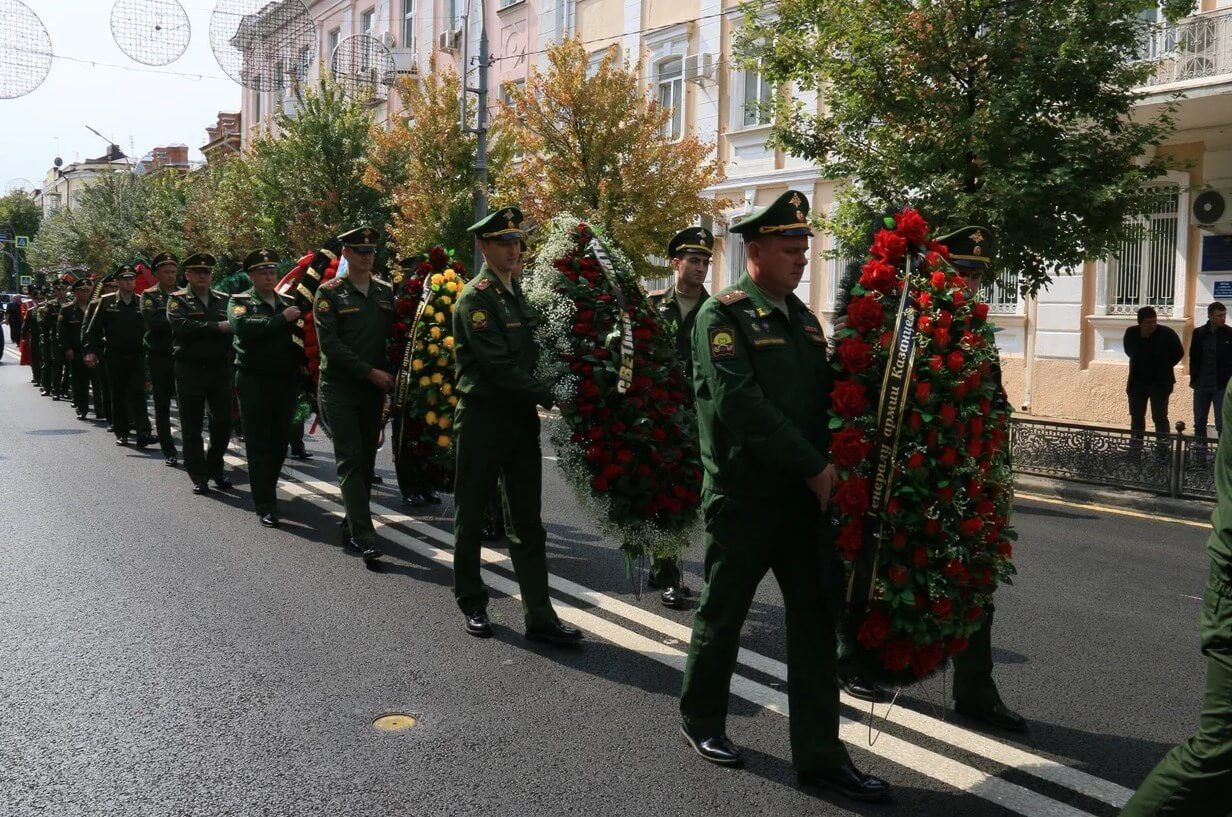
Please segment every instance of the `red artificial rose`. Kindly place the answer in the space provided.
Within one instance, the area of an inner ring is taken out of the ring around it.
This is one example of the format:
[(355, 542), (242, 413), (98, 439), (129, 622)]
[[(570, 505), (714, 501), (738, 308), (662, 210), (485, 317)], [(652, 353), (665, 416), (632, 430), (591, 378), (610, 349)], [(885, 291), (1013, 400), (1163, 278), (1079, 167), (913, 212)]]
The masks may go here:
[(831, 395), (832, 406), (839, 415), (846, 418), (854, 418), (863, 412), (866, 408), (868, 403), (865, 387), (852, 381), (843, 380), (835, 383)]
[(938, 458), (938, 463), (944, 467), (951, 468), (958, 464), (958, 453), (953, 447), (947, 446)]
[(938, 351), (942, 351), (950, 344), (950, 335), (949, 330), (943, 327), (938, 327), (933, 334), (933, 342), (935, 347)]
[(941, 310), (937, 316), (937, 324), (942, 327), (948, 328), (951, 327), (953, 320), (953, 315), (949, 311)]
[(953, 501), (954, 493), (954, 489), (951, 485), (937, 490), (937, 498), (942, 505), (948, 504)]
[(967, 649), (969, 643), (967, 638), (954, 638), (946, 642), (945, 647), (945, 655), (952, 656)]
[(931, 316), (927, 315), (921, 315), (917, 322), (918, 331), (924, 334), (930, 334), (933, 327), (933, 320)]
[(946, 284), (946, 275), (943, 271), (932, 272), (930, 279), (930, 284), (936, 289), (944, 289)]
[(448, 255), (444, 248), (438, 245), (433, 247), (429, 250), (429, 260), (433, 267), (437, 269), (443, 268), (447, 265), (449, 260)]
[(854, 517), (862, 514), (867, 510), (869, 499), (869, 487), (867, 478), (856, 476), (847, 479), (839, 483), (834, 493), (833, 502), (836, 508), (843, 514)]
[(978, 518), (972, 518), (961, 521), (960, 528), (964, 536), (973, 536), (979, 533), (983, 526), (983, 521)]
[(871, 444), (865, 440), (863, 430), (852, 427), (847, 427), (836, 432), (831, 439), (831, 458), (834, 465), (841, 468), (850, 468), (855, 466), (867, 457), (871, 449)]
[(983, 445), (981, 441), (977, 439), (971, 439), (968, 443), (966, 451), (968, 455), (974, 459), (979, 458), (983, 450)]
[(938, 643), (934, 642), (919, 649), (912, 661), (911, 668), (915, 675), (922, 678), (933, 672), (940, 664), (943, 657), (942, 646)]
[(978, 502), (975, 507), (976, 513), (982, 516), (988, 516), (995, 512), (995, 504), (991, 501), (986, 499)]
[(1013, 552), (1013, 547), (1011, 542), (1002, 540), (1004, 541), (999, 542), (997, 546), (997, 551), (999, 555), (1007, 559), (1012, 558)]
[(907, 461), (907, 467), (910, 469), (919, 469), (924, 467), (925, 461), (923, 453), (919, 451), (917, 451), (910, 455)]
[(870, 251), (873, 255), (883, 259), (888, 262), (895, 263), (904, 257), (907, 247), (907, 239), (893, 231), (881, 228), (876, 235)]
[(961, 370), (965, 363), (965, 355), (960, 351), (955, 350), (949, 353), (946, 360), (946, 364), (950, 370), (956, 372)]
[(887, 576), (891, 583), (898, 587), (906, 586), (909, 580), (909, 573), (906, 568), (899, 565), (891, 565), (887, 571)]
[(884, 291), (888, 290), (897, 278), (896, 267), (874, 258), (864, 265), (859, 282), (862, 287), (869, 290)]
[(905, 670), (910, 664), (914, 651), (912, 641), (903, 639), (891, 643), (882, 651), (882, 664), (888, 670), (896, 672)]
[(895, 219), (896, 231), (904, 237), (906, 241), (915, 246), (923, 246), (927, 239), (928, 225), (919, 212), (910, 208), (906, 208)]
[(978, 605), (974, 605), (967, 609), (966, 617), (968, 621), (978, 621), (983, 615), (983, 608)]
[(916, 402), (920, 404), (926, 404), (931, 396), (932, 384), (926, 381), (916, 383), (915, 396)]
[(879, 610), (873, 609), (868, 615), (864, 622), (857, 631), (857, 639), (867, 649), (872, 650), (880, 647), (890, 633), (892, 626), (892, 620), (884, 613)]
[(928, 566), (929, 562), (929, 555), (927, 549), (922, 547), (917, 547), (913, 552), (913, 565), (918, 568), (924, 568)]
[(966, 302), (966, 298), (962, 290), (958, 288), (952, 295), (953, 304), (957, 307), (962, 306)]
[(852, 300), (847, 309), (847, 325), (859, 332), (864, 333), (880, 327), (885, 317), (884, 309), (878, 300), (869, 294)]
[(859, 520), (855, 519), (844, 526), (836, 540), (836, 544), (843, 558), (848, 561), (855, 561), (863, 545), (863, 526)]
[(953, 425), (956, 418), (957, 411), (952, 403), (947, 403), (943, 404), (939, 410), (939, 418), (944, 426), (949, 427)]
[(872, 365), (873, 361), (873, 348), (861, 338), (855, 337), (847, 337), (839, 344), (836, 353), (844, 369), (849, 372), (860, 372)]
[(902, 550), (908, 542), (908, 534), (904, 531), (896, 531), (891, 540), (892, 547), (897, 550)]
[(922, 426), (923, 418), (919, 412), (912, 412), (908, 421), (909, 428), (914, 432), (918, 432)]
[(609, 487), (608, 482), (603, 476), (597, 476), (591, 479), (591, 486), (594, 491), (601, 493), (603, 493), (607, 491)]
[(932, 301), (932, 294), (924, 292), (919, 294), (916, 299), (916, 302), (920, 310), (928, 309), (931, 305)]
[(977, 302), (972, 309), (973, 316), (976, 320), (981, 322), (986, 320), (989, 313), (989, 305), (984, 302)]
[(929, 357), (928, 365), (931, 371), (935, 373), (940, 371), (943, 365), (943, 358), (939, 355), (933, 355)]
[(952, 602), (947, 598), (941, 598), (933, 601), (931, 605), (931, 609), (932, 613), (942, 620), (947, 619), (952, 615)]

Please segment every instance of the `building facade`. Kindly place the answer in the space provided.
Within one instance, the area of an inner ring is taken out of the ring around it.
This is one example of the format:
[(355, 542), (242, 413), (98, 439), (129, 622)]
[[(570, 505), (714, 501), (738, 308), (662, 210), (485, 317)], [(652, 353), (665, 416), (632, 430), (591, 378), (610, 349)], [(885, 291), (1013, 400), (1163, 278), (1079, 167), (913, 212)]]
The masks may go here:
[(36, 195), (36, 200), (41, 206), (44, 218), (49, 218), (62, 209), (69, 210), (76, 204), (82, 192), (95, 183), (101, 174), (120, 171), (130, 171), (134, 163), (114, 143), (102, 157), (74, 162), (66, 165), (57, 157), (46, 175), (40, 191)]
[[(1146, 54), (1162, 60), (1139, 105), (1144, 116), (1155, 112), (1177, 91), (1185, 94), (1177, 109), (1178, 129), (1163, 150), (1175, 159), (1175, 170), (1152, 185), (1156, 206), (1142, 225), (1141, 239), (1128, 242), (1114, 258), (1087, 264), (1060, 277), (1036, 299), (1020, 299), (1012, 269), (984, 294), (993, 305), (1004, 362), (1004, 383), (1015, 406), (1024, 413), (1112, 425), (1126, 424), (1124, 333), (1141, 305), (1152, 305), (1185, 340), (1204, 322), (1206, 305), (1218, 295), (1232, 302), (1232, 247), (1224, 237), (1200, 230), (1189, 215), (1193, 197), (1200, 189), (1232, 186), (1232, 0), (1203, 0), (1196, 15), (1176, 26), (1160, 27), (1146, 44)], [(733, 42), (744, 13), (738, 0), (486, 0), (483, 4), (491, 55), (492, 105), (506, 87), (524, 81), (532, 67), (543, 67), (546, 47), (570, 35), (581, 38), (596, 65), (610, 49), (630, 64), (639, 64), (647, 92), (674, 111), (666, 127), (674, 138), (689, 134), (713, 145), (727, 177), (709, 192), (725, 204), (722, 217), (711, 225), (717, 238), (710, 288), (719, 288), (736, 279), (743, 269), (743, 246), (724, 228), (735, 218), (795, 187), (809, 195), (814, 212), (831, 212), (839, 182), (822, 178), (813, 164), (787, 154), (770, 143), (772, 124), (765, 103), (786, 92), (816, 110), (818, 95), (770, 86), (756, 71), (743, 70), (733, 59)], [(313, 81), (336, 53), (347, 55), (346, 37), (367, 33), (390, 49), (397, 76), (423, 75), (433, 61), (461, 70), (464, 49), (472, 70), (478, 53), (480, 0), (317, 0), (307, 3), (316, 23), (319, 57), (305, 73)], [(826, 320), (833, 320), (837, 282), (846, 264), (831, 236), (821, 235), (813, 242), (811, 261), (797, 294)], [(270, 126), (269, 113), (295, 104), (293, 91), (243, 91), (243, 145)], [(1192, 422), (1186, 372), (1181, 368), (1171, 410), (1172, 419)], [(383, 84), (372, 102), (377, 122), (400, 115), (397, 97)], [(473, 11), (467, 27), (462, 22), (468, 1)]]

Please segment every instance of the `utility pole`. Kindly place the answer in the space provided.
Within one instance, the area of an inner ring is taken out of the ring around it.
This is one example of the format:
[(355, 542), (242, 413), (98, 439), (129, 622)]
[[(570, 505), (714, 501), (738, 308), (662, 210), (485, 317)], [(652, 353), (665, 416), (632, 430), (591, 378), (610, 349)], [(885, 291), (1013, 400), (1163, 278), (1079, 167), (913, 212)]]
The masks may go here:
[[(464, 134), (475, 134), (477, 138), (475, 163), (473, 168), (474, 180), (474, 222), (478, 221), (487, 215), (487, 198), (488, 170), (486, 150), (489, 55), (489, 44), (486, 29), (485, 0), (475, 0), (479, 5), (480, 25), (479, 52), (477, 70), (477, 84), (474, 88), (469, 85), (469, 17), (471, 4), (468, 0), (466, 13), (463, 17), (461, 117), (461, 129)], [(469, 124), (468, 107), (468, 96), (471, 92), (477, 95), (476, 125), (472, 128)], [(473, 242), (472, 274), (479, 268), (480, 256), (477, 237)]]

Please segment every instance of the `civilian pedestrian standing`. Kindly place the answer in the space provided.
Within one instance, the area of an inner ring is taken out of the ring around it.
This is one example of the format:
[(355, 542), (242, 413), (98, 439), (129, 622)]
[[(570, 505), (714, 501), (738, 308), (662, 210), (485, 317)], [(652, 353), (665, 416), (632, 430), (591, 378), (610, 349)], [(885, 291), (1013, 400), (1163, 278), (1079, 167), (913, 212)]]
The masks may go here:
[(21, 297), (14, 295), (8, 302), (5, 309), (6, 321), (9, 328), (10, 339), (13, 344), (19, 344), (21, 335), (23, 318), (22, 311), (22, 301)]
[(1208, 321), (1202, 326), (1195, 329), (1191, 340), (1189, 366), (1190, 384), (1194, 394), (1194, 435), (1205, 440), (1207, 436), (1207, 421), (1213, 404), (1217, 437), (1222, 433), (1222, 411), (1224, 392), (1232, 373), (1232, 327), (1226, 326), (1227, 312), (1225, 305), (1219, 302), (1213, 302), (1207, 307)]
[(1149, 405), (1156, 434), (1169, 434), (1168, 403), (1175, 383), (1174, 366), (1182, 360), (1184, 353), (1180, 338), (1174, 330), (1158, 323), (1157, 311), (1152, 307), (1146, 306), (1137, 311), (1137, 325), (1127, 329), (1123, 339), (1123, 347), (1129, 359), (1127, 390), (1132, 431), (1143, 432), (1146, 427), (1146, 412)]

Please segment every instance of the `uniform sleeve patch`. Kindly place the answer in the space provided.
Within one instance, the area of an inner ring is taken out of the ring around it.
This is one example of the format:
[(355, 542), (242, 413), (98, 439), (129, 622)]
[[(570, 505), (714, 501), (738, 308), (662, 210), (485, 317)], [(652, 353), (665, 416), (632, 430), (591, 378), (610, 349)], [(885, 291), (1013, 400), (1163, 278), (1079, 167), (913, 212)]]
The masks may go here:
[(474, 288), (479, 291), (483, 291), (487, 289), (491, 284), (491, 280), (487, 278), (480, 278), (474, 282)]
[(247, 313), (247, 307), (243, 305), (235, 305), (232, 309), (233, 314), (237, 316), (241, 316)]
[(171, 312), (180, 312), (182, 308), (181, 302), (177, 299), (173, 299), (169, 301), (167, 309)]
[(723, 326), (710, 327), (709, 334), (710, 355), (712, 360), (732, 359), (736, 357), (735, 337), (733, 330)]
[(323, 297), (319, 297), (315, 303), (315, 310), (319, 312), (329, 312), (331, 308), (329, 300)]
[(469, 312), (469, 318), (470, 328), (476, 331), (490, 329), (490, 318), (486, 309), (474, 309)]

